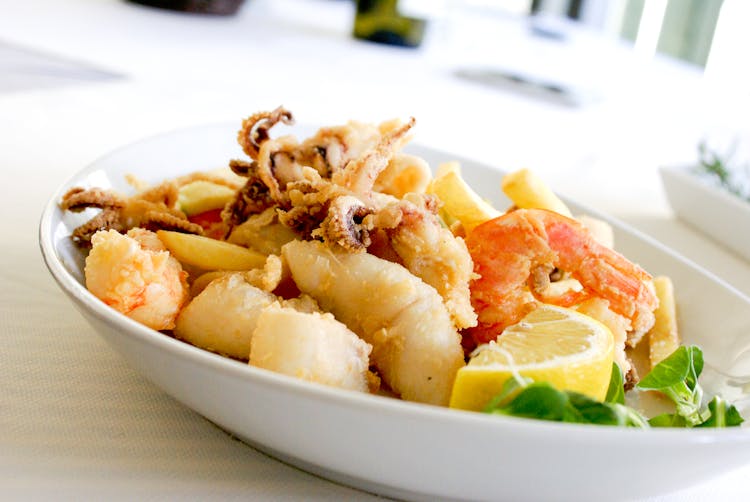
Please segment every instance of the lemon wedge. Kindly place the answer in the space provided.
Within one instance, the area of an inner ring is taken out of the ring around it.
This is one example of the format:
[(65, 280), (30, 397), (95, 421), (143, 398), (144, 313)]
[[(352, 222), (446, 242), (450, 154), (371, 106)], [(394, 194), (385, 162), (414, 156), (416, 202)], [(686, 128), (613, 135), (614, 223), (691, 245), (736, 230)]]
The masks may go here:
[(614, 354), (614, 338), (611, 332), (605, 325), (590, 317), (570, 309), (545, 304), (532, 311), (518, 323), (505, 329), (497, 340), (481, 346), (473, 353), (468, 365), (458, 371), (452, 391), (450, 407), (471, 410), (482, 410), (493, 397), (500, 393), (504, 383), (516, 373), (539, 382), (546, 382), (558, 389), (578, 392), (598, 400), (605, 399), (611, 374)]

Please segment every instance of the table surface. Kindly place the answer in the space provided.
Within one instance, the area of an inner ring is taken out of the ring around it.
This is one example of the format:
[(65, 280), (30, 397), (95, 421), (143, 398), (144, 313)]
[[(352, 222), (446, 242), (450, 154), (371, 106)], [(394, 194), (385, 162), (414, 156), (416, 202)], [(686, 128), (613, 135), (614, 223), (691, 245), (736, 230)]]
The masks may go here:
[[(0, 166), (9, 178), (2, 200), (9, 235), (0, 269), (0, 328), (4, 341), (0, 356), (0, 481), (4, 498), (106, 499), (226, 498), (318, 500), (336, 498), (366, 500), (375, 496), (323, 480), (277, 461), (237, 441), (163, 393), (127, 366), (79, 316), (48, 274), (38, 251), (37, 228), (42, 206), (57, 187), (75, 172), (114, 148), (152, 134), (203, 123), (237, 121), (255, 111), (285, 104), (302, 123), (336, 124), (352, 118), (369, 121), (416, 116), (418, 142), (467, 156), (502, 169), (533, 168), (560, 193), (610, 214), (665, 243), (746, 294), (750, 294), (750, 264), (674, 217), (667, 203), (658, 176), (658, 166), (695, 161), (697, 143), (706, 136), (725, 138), (747, 129), (748, 99), (708, 86), (697, 70), (666, 59), (644, 59), (619, 42), (563, 26), (567, 38), (557, 42), (532, 36), (526, 22), (509, 16), (444, 9), (432, 20), (423, 48), (410, 51), (351, 39), (352, 3), (327, 0), (251, 0), (233, 17), (205, 17), (162, 11), (114, 0), (4, 0), (0, 22)], [(750, 466), (681, 492), (653, 497), (653, 501), (742, 500), (750, 499)], [(586, 97), (582, 103), (564, 102), (555, 97), (466, 78), (466, 72), (488, 69), (557, 81)]]

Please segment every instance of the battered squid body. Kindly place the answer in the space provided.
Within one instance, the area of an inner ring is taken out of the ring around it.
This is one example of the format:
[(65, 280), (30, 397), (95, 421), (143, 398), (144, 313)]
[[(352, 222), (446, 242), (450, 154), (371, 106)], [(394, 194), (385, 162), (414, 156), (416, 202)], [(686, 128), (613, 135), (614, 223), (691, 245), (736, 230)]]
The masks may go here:
[(384, 382), (404, 399), (439, 405), (447, 405), (456, 373), (465, 364), (460, 339), (441, 297), (434, 288), (426, 284), (402, 266), (365, 253), (335, 252), (320, 242), (310, 241), (293, 241), (283, 246), (282, 254), (299, 289), (314, 298), (323, 309), (331, 313), (373, 347), (371, 360), (378, 369)]
[(308, 299), (282, 300), (275, 295), (252, 284), (253, 278), (246, 273), (237, 272), (227, 274), (210, 282), (179, 314), (174, 331), (176, 337), (204, 349), (241, 360), (248, 360), (251, 365), (321, 384), (363, 392), (369, 392), (368, 368), (371, 347), (330, 314), (316, 312), (314, 302)]

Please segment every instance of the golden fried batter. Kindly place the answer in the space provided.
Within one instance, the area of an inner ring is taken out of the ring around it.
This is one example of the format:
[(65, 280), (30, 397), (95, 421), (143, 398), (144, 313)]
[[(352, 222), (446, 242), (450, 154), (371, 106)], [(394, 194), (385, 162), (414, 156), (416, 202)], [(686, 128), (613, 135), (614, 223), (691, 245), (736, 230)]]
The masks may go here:
[(177, 199), (170, 194), (171, 187), (168, 183), (159, 185), (152, 189), (132, 197), (126, 197), (113, 191), (96, 188), (84, 189), (77, 186), (63, 195), (60, 206), (64, 210), (79, 212), (89, 208), (100, 208), (101, 212), (72, 231), (72, 238), (78, 245), (85, 246), (90, 245), (91, 238), (97, 231), (113, 229), (123, 233), (132, 228), (140, 227), (152, 230), (163, 229), (198, 234), (204, 233), (202, 227), (189, 221), (184, 213), (165, 204), (164, 200)]
[(336, 197), (329, 205), (327, 215), (317, 230), (313, 232), (313, 236), (322, 238), (324, 242), (332, 246), (339, 246), (349, 251), (358, 252), (363, 252), (371, 243), (368, 230), (363, 224), (363, 220), (367, 215), (372, 214), (373, 210), (364, 205), (358, 198), (350, 195)]
[(256, 160), (258, 155), (260, 143), (261, 144), (270, 138), (268, 132), (276, 123), (294, 124), (292, 113), (282, 107), (278, 107), (270, 112), (258, 112), (243, 120), (241, 128), (238, 134), (238, 141), (243, 150), (251, 159)]
[[(455, 325), (461, 328), (475, 326), (476, 318), (470, 302), (468, 284), (472, 275), (473, 263), (463, 241), (441, 225), (437, 215), (436, 201), (423, 193), (431, 175), (426, 162), (401, 152), (415, 123), (414, 117), (404, 123), (398, 120), (383, 122), (379, 127), (353, 122), (342, 126), (322, 128), (316, 134), (300, 143), (291, 135), (273, 139), (268, 136), (268, 129), (283, 118), (278, 108), (275, 112), (258, 113), (246, 120), (240, 133), (240, 143), (254, 162), (232, 161), (233, 172), (248, 177), (247, 185), (225, 212), (225, 221), (232, 227), (269, 207), (276, 207), (279, 222), (294, 230), (303, 239), (319, 239), (332, 248), (352, 252), (369, 252), (403, 265), (413, 274), (432, 286), (441, 294)], [(260, 134), (253, 133), (258, 123), (263, 125)]]

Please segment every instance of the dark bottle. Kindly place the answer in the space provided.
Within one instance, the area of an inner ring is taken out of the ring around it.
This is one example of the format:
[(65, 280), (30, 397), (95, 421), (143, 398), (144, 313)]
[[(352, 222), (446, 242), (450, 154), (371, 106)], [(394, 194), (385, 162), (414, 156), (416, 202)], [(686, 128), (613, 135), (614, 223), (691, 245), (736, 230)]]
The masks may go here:
[(405, 47), (417, 47), (421, 44), (426, 23), (424, 19), (417, 18), (401, 15), (398, 10), (397, 0), (357, 0), (356, 12), (353, 33), (355, 38), (391, 45)]

